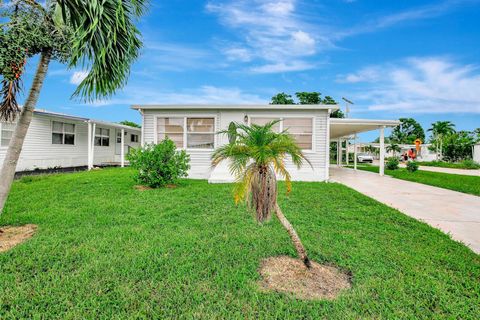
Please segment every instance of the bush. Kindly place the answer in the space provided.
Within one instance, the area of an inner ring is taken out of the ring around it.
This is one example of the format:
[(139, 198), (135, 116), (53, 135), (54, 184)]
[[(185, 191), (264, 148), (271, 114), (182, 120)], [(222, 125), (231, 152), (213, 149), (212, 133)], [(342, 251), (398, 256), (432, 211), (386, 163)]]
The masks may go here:
[(398, 158), (394, 157), (390, 157), (387, 159), (386, 168), (389, 170), (397, 170), (399, 167), (399, 162)]
[(480, 169), (480, 164), (477, 163), (471, 159), (466, 159), (461, 162), (462, 167), (466, 169)]
[(186, 177), (190, 168), (189, 162), (190, 160), (189, 155), (183, 150), (177, 152), (175, 144), (172, 140), (167, 138), (158, 144), (150, 144), (143, 147), (131, 151), (127, 157), (131, 166), (137, 170), (135, 178), (140, 183), (155, 188), (177, 183), (179, 178)]
[(413, 161), (409, 161), (408, 163), (407, 161), (407, 165), (406, 167), (407, 171), (412, 172), (414, 172), (418, 170), (419, 166), (417, 162)]

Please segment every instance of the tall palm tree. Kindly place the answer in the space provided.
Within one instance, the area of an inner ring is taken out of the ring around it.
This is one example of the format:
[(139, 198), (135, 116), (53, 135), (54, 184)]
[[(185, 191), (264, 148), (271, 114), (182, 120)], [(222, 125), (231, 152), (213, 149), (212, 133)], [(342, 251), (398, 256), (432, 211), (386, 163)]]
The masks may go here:
[(393, 153), (393, 157), (395, 157), (397, 152), (401, 152), (401, 148), (398, 144), (394, 143), (389, 144), (386, 148), (387, 153), (388, 152), (392, 152)]
[[(15, 5), (29, 7), (31, 11), (35, 11), (35, 17), (41, 16), (42, 30), (48, 30), (45, 34), (50, 35), (59, 32), (64, 28), (68, 28), (72, 30), (68, 40), (69, 55), (65, 62), (71, 67), (81, 66), (88, 69), (88, 74), (73, 94), (88, 101), (110, 96), (127, 82), (131, 63), (138, 57), (139, 50), (142, 44), (139, 38), (140, 34), (133, 21), (143, 14), (147, 0), (110, 0), (96, 1), (74, 0), (53, 0), (42, 2), (35, 0), (19, 0), (11, 2)], [(2, 211), (13, 181), (16, 167), (38, 98), (51, 61), (56, 55), (55, 41), (46, 41), (34, 37), (34, 43), (28, 43), (30, 48), (23, 48), (28, 54), (26, 58), (36, 54), (41, 56), (34, 76), (31, 88), (18, 118), (17, 124), (6, 155), (0, 175), (0, 215)], [(1, 91), (3, 96), (0, 106), (0, 120), (10, 120), (17, 116), (18, 107), (15, 98), (16, 90), (10, 90), (15, 82), (9, 81), (3, 81), (4, 87)], [(15, 78), (19, 79), (22, 74), (18, 71)], [(11, 28), (18, 27), (12, 23)], [(26, 7), (25, 12), (30, 11)]]
[(229, 143), (217, 148), (212, 155), (212, 165), (216, 166), (224, 160), (229, 160), (229, 169), (236, 179), (236, 184), (234, 188), (234, 199), (236, 203), (244, 200), (249, 208), (255, 211), (257, 221), (262, 223), (270, 219), (273, 210), (279, 220), (289, 234), (294, 245), (298, 255), (308, 269), (312, 266), (304, 247), (296, 231), (282, 212), (277, 202), (277, 182), (276, 175), (282, 176), (285, 180), (288, 194), (291, 190), (291, 175), (286, 169), (285, 164), (286, 156), (290, 157), (292, 162), (299, 168), (306, 162), (310, 164), (292, 136), (286, 131), (277, 134), (272, 128), (279, 121), (273, 121), (263, 126), (255, 125), (248, 126), (243, 124), (231, 123), (228, 130), (221, 133), (228, 134)]
[(433, 136), (436, 146), (436, 151), (437, 155), (441, 160), (443, 156), (443, 138), (453, 133), (455, 133), (455, 124), (454, 124), (450, 121), (438, 121), (434, 123), (432, 123), (432, 127), (427, 131), (432, 132)]

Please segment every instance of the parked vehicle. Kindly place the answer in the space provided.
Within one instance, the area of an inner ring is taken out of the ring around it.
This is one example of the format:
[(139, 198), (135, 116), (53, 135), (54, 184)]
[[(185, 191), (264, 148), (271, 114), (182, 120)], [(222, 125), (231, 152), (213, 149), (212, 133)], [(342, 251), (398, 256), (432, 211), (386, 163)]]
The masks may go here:
[(373, 163), (374, 158), (373, 157), (373, 156), (366, 153), (359, 153), (357, 156), (357, 161), (360, 163)]

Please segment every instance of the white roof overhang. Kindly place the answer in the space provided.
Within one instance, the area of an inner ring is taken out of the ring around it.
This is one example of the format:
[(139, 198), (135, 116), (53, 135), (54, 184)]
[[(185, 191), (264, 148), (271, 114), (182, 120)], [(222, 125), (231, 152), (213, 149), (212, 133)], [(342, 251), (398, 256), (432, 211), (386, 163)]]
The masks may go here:
[(379, 129), (383, 127), (394, 127), (400, 124), (400, 121), (394, 120), (384, 120), (362, 119), (353, 119), (331, 118), (330, 125), (330, 139), (336, 139), (344, 137), (349, 137), (355, 134), (366, 132)]

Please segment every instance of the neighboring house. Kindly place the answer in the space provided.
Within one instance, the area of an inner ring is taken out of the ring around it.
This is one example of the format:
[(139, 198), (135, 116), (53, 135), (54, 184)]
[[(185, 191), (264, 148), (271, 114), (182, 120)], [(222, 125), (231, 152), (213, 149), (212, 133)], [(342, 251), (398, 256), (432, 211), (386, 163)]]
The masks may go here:
[(480, 163), (480, 144), (476, 144), (474, 147), (473, 154), (473, 160), (478, 163)]
[[(437, 154), (433, 151), (428, 148), (432, 145), (430, 144), (422, 144), (420, 147), (420, 151), (417, 159), (421, 161), (433, 161), (437, 159)], [(357, 153), (372, 153), (368, 151), (368, 147), (372, 146), (377, 149), (380, 149), (379, 143), (357, 143), (356, 147), (357, 149)], [(412, 149), (416, 150), (416, 146), (407, 144), (400, 144), (401, 151), (395, 153), (396, 156), (400, 156), (409, 150)], [(349, 143), (349, 153), (354, 153), (354, 145)], [(386, 157), (392, 157), (394, 152), (390, 151), (385, 153)], [(372, 154), (377, 160), (379, 152), (375, 152), (377, 153)], [(386, 143), (386, 147), (390, 144)]]
[(332, 139), (338, 139), (361, 132), (383, 128), (398, 125), (398, 121), (377, 120), (341, 119), (331, 119), (329, 115), (331, 111), (338, 109), (337, 105), (140, 105), (131, 107), (142, 114), (142, 143), (158, 143), (167, 136), (174, 141), (179, 149), (185, 149), (191, 158), (189, 177), (207, 179), (211, 182), (232, 182), (233, 178), (229, 172), (227, 164), (221, 164), (213, 169), (211, 165), (211, 157), (214, 149), (228, 142), (227, 136), (215, 134), (222, 130), (226, 130), (231, 122), (251, 124), (264, 124), (269, 121), (278, 119), (282, 121), (275, 126), (276, 131), (288, 130), (296, 139), (311, 163), (312, 168), (306, 163), (299, 171), (292, 163), (287, 160), (287, 168), (290, 172), (293, 180), (310, 181), (321, 181), (329, 179), (329, 144)]
[[(72, 168), (87, 167), (91, 168), (95, 165), (114, 164), (121, 164), (125, 161), (122, 155), (122, 148), (124, 156), (130, 149), (140, 146), (141, 129), (126, 126), (118, 124), (62, 114), (43, 111), (35, 111), (27, 133), (17, 167), (17, 172), (57, 168)], [(0, 122), (0, 165), (2, 165), (7, 151), (8, 145), (12, 136), (15, 124), (13, 123)]]

